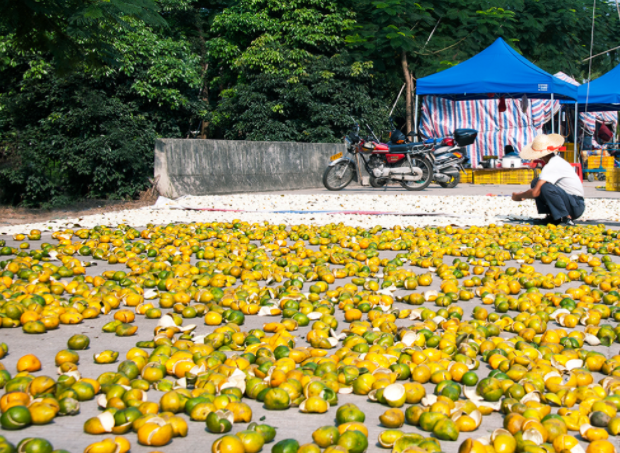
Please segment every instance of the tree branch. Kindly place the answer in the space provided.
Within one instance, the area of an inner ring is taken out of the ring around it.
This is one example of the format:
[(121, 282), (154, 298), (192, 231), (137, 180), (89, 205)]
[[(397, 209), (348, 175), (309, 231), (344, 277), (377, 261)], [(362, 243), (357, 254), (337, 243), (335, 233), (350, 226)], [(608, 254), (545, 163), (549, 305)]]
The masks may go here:
[(457, 45), (466, 39), (471, 35), (471, 33), (466, 36), (452, 45), (449, 46), (437, 51), (432, 52), (428, 54), (424, 54), (420, 52), (416, 52), (416, 54), (421, 55), (432, 55), (437, 54), (444, 51), (449, 49)]
[(435, 26), (431, 32), (422, 49), (421, 52), (424, 51), (424, 50), (435, 32), (442, 19), (442, 17), (440, 17)]
[(585, 62), (594, 58), (605, 54), (614, 50), (620, 49), (620, 45), (616, 47), (612, 48), (600, 53), (587, 58), (582, 60), (582, 62)]

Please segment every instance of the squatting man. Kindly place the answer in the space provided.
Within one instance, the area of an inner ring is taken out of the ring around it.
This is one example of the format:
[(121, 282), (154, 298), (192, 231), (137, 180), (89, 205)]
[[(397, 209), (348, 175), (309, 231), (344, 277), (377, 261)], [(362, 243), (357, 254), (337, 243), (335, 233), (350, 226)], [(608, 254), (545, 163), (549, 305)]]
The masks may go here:
[(584, 191), (582, 182), (572, 166), (557, 153), (564, 143), (564, 138), (560, 134), (541, 135), (535, 137), (532, 143), (528, 144), (519, 154), (522, 159), (543, 161), (545, 164), (539, 176), (532, 181), (530, 190), (522, 192), (516, 192), (512, 194), (512, 200), (519, 202), (528, 199), (534, 199), (539, 214), (548, 214), (544, 219), (536, 220), (536, 223), (545, 225), (550, 224), (570, 226), (575, 226), (574, 220), (580, 217), (585, 210)]

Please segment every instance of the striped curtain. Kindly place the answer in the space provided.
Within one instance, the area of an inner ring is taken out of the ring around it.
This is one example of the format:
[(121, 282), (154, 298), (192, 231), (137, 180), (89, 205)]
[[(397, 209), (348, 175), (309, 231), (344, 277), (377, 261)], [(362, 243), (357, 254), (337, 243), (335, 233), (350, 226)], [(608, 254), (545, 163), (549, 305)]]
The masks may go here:
[[(589, 135), (594, 135), (596, 128), (596, 123), (598, 122), (606, 124), (609, 127), (615, 132), (618, 118), (617, 112), (591, 112), (587, 113), (580, 113), (580, 119), (582, 126)], [(560, 72), (554, 75), (560, 79), (576, 86), (580, 85), (576, 80), (567, 75), (562, 72)], [(596, 141), (596, 137), (593, 136), (592, 143), (592, 147), (595, 149), (600, 149), (601, 145)]]
[[(425, 96), (423, 100), (420, 130), (425, 137), (443, 137), (451, 135), (456, 128), (470, 128), (478, 130), (478, 137), (474, 143), (466, 148), (472, 167), (477, 168), (483, 156), (497, 156), (501, 159), (504, 154), (504, 147), (511, 144), (517, 153), (540, 132), (543, 124), (550, 120), (551, 113), (550, 108), (551, 102), (547, 100), (528, 100), (527, 107), (523, 113), (522, 99), (506, 99), (506, 112), (500, 113), (498, 108), (499, 99), (495, 98), (486, 100), (455, 101), (433, 96)], [(554, 101), (554, 112), (558, 111), (560, 106), (558, 101)]]

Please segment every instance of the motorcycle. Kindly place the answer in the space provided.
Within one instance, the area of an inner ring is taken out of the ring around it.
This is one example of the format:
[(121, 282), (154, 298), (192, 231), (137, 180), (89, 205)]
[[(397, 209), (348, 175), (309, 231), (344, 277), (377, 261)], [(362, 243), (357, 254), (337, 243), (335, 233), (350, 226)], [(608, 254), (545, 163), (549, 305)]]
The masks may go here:
[(464, 171), (464, 166), (469, 160), (465, 151), (463, 148), (473, 143), (477, 136), (477, 131), (472, 129), (456, 129), (452, 137), (443, 138), (439, 145), (433, 152), (435, 157), (434, 176), (434, 181), (444, 188), (454, 188), (460, 183), (460, 171)]
[[(452, 137), (436, 138), (427, 139), (424, 143), (436, 145), (433, 150), (433, 181), (445, 188), (453, 188), (457, 186), (460, 181), (460, 171), (464, 171), (464, 166), (469, 160), (466, 153), (462, 148), (474, 143), (477, 136), (477, 131), (472, 129), (456, 129)], [(393, 123), (393, 119), (390, 115), (389, 120), (393, 130), (392, 134), (396, 133), (400, 134)], [(415, 134), (411, 132), (406, 136), (410, 140), (415, 140)], [(399, 138), (405, 139), (404, 135)]]
[(433, 143), (407, 143), (403, 140), (396, 140), (396, 135), (394, 130), (389, 144), (381, 143), (370, 127), (366, 125), (371, 135), (363, 139), (360, 135), (360, 125), (355, 123), (352, 130), (344, 139), (346, 152), (352, 155), (344, 157), (342, 152), (330, 157), (331, 161), (323, 175), (323, 184), (329, 191), (342, 190), (355, 178), (361, 182), (361, 168), (364, 167), (370, 176), (370, 183), (372, 187), (381, 187), (391, 182), (398, 182), (404, 189), (415, 191), (422, 190), (428, 186), (433, 178)]

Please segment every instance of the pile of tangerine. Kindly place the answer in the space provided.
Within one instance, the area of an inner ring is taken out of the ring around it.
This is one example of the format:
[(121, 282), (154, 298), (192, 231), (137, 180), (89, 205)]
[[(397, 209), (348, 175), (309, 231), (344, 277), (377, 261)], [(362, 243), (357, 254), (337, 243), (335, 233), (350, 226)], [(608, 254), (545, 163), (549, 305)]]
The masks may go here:
[[(366, 414), (355, 404), (339, 404), (339, 395), (351, 394), (385, 407), (377, 417), (384, 429), (377, 438), (379, 445), (395, 452), (441, 452), (441, 443), (461, 440), (460, 453), (614, 453), (611, 437), (620, 434), (620, 357), (609, 354), (620, 335), (620, 269), (612, 257), (620, 255), (618, 233), (601, 225), (569, 228), (519, 226), (396, 228), (355, 228), (340, 224), (326, 226), (251, 224), (236, 219), (229, 223), (152, 226), (141, 231), (126, 225), (54, 232), (46, 243), (37, 229), (14, 237), (18, 247), (0, 247), (0, 318), (3, 328), (17, 328), (13, 335), (37, 334), (102, 316), (109, 318), (102, 331), (117, 336), (138, 336), (137, 316), (158, 320), (153, 333), (140, 338), (115, 369), (94, 377), (81, 375), (77, 350), (88, 349), (91, 339), (82, 335), (72, 336), (56, 355), (57, 377), (41, 374), (41, 361), (31, 353), (20, 358), (15, 375), (1, 366), (1, 429), (17, 430), (61, 420), (58, 416), (77, 416), (84, 401), (96, 400), (100, 414), (84, 421), (84, 432), (102, 437), (85, 449), (91, 453), (129, 451), (131, 435), (142, 445), (159, 447), (187, 434), (196, 422), (210, 431), (213, 452), (256, 453), (273, 441), (272, 452), (363, 452), (369, 448)], [(253, 421), (252, 404), (276, 411), (295, 409), (300, 414), (325, 413), (336, 405), (336, 424), (321, 427), (312, 434), (312, 443), (300, 445), (297, 439), (276, 439), (276, 427)], [(503, 415), (503, 426), (488, 434), (471, 435), (494, 413)], [(52, 451), (50, 442), (24, 437), (19, 451)], [(120, 353), (111, 349), (93, 355), (95, 363), (116, 364)], [(116, 268), (96, 275), (95, 262), (104, 261)], [(1, 344), (0, 357), (20, 345), (17, 337), (14, 345)], [(149, 389), (165, 392), (158, 400), (149, 401)], [(9, 452), (16, 447), (3, 437), (0, 442)], [(228, 435), (236, 423), (245, 429)]]

